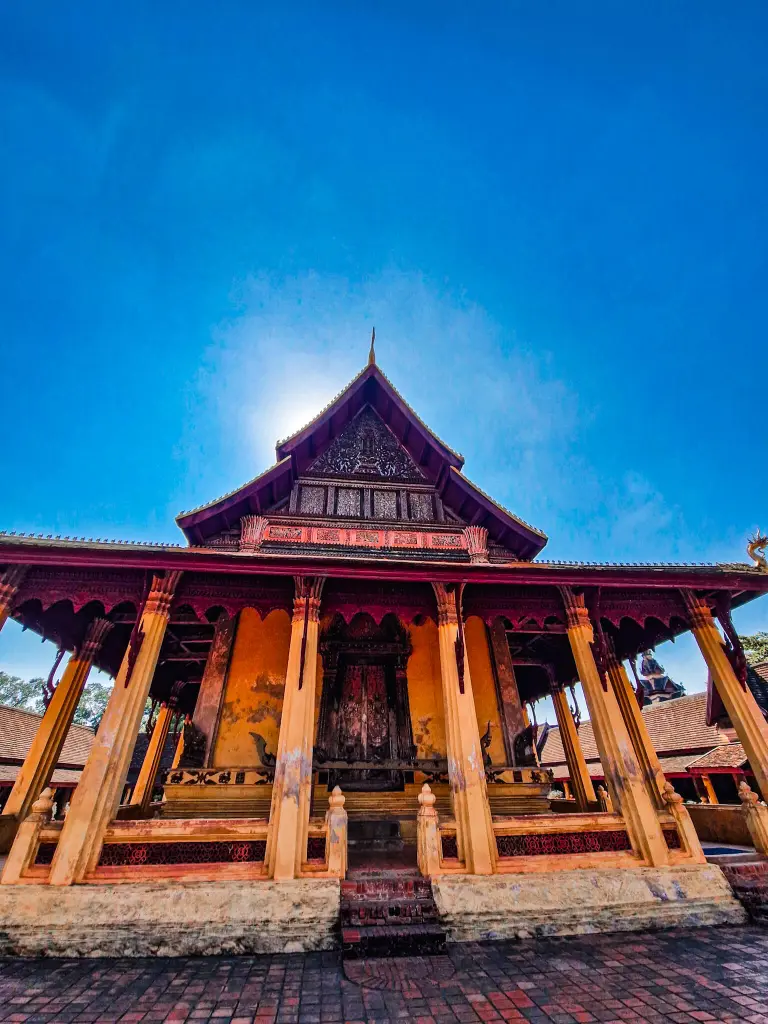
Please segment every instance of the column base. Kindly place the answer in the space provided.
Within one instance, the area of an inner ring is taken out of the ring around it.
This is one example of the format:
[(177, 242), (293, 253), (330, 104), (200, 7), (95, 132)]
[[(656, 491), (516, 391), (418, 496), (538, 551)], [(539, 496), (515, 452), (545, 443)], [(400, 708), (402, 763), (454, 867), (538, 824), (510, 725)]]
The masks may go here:
[(332, 879), (273, 882), (153, 883), (81, 885), (54, 888), (43, 885), (3, 886), (0, 890), (0, 956), (104, 957), (230, 955), (304, 952), (337, 948), (340, 899), (339, 881)]
[(711, 864), (655, 868), (629, 867), (529, 873), (504, 876), (444, 876), (433, 881), (433, 894), (450, 942), (532, 938), (604, 932), (652, 930), (664, 928), (745, 924), (746, 914), (740, 903), (736, 900), (720, 868)]

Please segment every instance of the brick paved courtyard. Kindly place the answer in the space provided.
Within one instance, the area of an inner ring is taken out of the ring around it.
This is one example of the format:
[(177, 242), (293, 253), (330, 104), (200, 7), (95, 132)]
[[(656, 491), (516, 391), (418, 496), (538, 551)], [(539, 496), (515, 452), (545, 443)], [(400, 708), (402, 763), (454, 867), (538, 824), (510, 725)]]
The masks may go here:
[(0, 960), (0, 1020), (12, 1022), (68, 1022), (209, 1021), (213, 1024), (294, 1024), (329, 1024), (346, 1021), (391, 1022), (408, 1020), (438, 1024), (475, 1021), (590, 1022), (761, 1022), (768, 1022), (768, 930), (734, 928), (492, 944), (469, 944), (452, 947), (448, 956), (343, 962), (337, 953), (198, 959), (86, 960)]

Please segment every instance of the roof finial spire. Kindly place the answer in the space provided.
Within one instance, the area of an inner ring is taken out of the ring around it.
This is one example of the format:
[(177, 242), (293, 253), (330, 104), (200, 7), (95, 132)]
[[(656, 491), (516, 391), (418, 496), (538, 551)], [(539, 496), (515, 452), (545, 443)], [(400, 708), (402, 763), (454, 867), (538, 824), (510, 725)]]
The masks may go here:
[(368, 365), (375, 365), (376, 361), (375, 352), (375, 325), (372, 329), (371, 341), (368, 359)]

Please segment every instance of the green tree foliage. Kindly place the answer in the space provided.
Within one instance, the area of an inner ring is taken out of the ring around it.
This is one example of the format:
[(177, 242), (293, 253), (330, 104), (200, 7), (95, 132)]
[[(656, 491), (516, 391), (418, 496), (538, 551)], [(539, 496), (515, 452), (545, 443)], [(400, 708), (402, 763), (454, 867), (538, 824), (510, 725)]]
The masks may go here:
[(36, 678), (29, 680), (23, 680), (4, 671), (0, 671), (0, 704), (25, 709), (40, 714), (44, 712), (43, 693), (44, 679)]
[(740, 636), (739, 638), (744, 649), (749, 664), (753, 665), (761, 662), (768, 661), (768, 632), (763, 631), (752, 635)]
[[(44, 678), (36, 678), (25, 680), (0, 670), (0, 704), (27, 710), (42, 715), (45, 710), (43, 696)], [(95, 730), (102, 716), (111, 692), (111, 685), (106, 685), (97, 678), (93, 678), (88, 681), (74, 715), (74, 723), (91, 728)]]
[[(42, 677), (25, 680), (0, 670), (0, 704), (30, 711), (40, 715), (44, 714), (43, 689), (45, 681)], [(104, 683), (93, 672), (85, 687), (74, 716), (73, 723), (96, 730), (103, 714), (112, 690), (112, 682)], [(150, 704), (148, 700), (142, 717), (141, 728), (145, 728), (149, 716)]]

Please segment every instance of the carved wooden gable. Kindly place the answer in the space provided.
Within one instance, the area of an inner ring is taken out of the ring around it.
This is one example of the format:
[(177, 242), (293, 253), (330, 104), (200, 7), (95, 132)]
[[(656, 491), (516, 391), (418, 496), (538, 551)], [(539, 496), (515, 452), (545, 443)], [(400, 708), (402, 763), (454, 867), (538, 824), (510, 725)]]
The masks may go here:
[(308, 468), (306, 475), (336, 478), (364, 477), (416, 483), (424, 483), (425, 476), (392, 432), (370, 406), (365, 406), (331, 444)]

